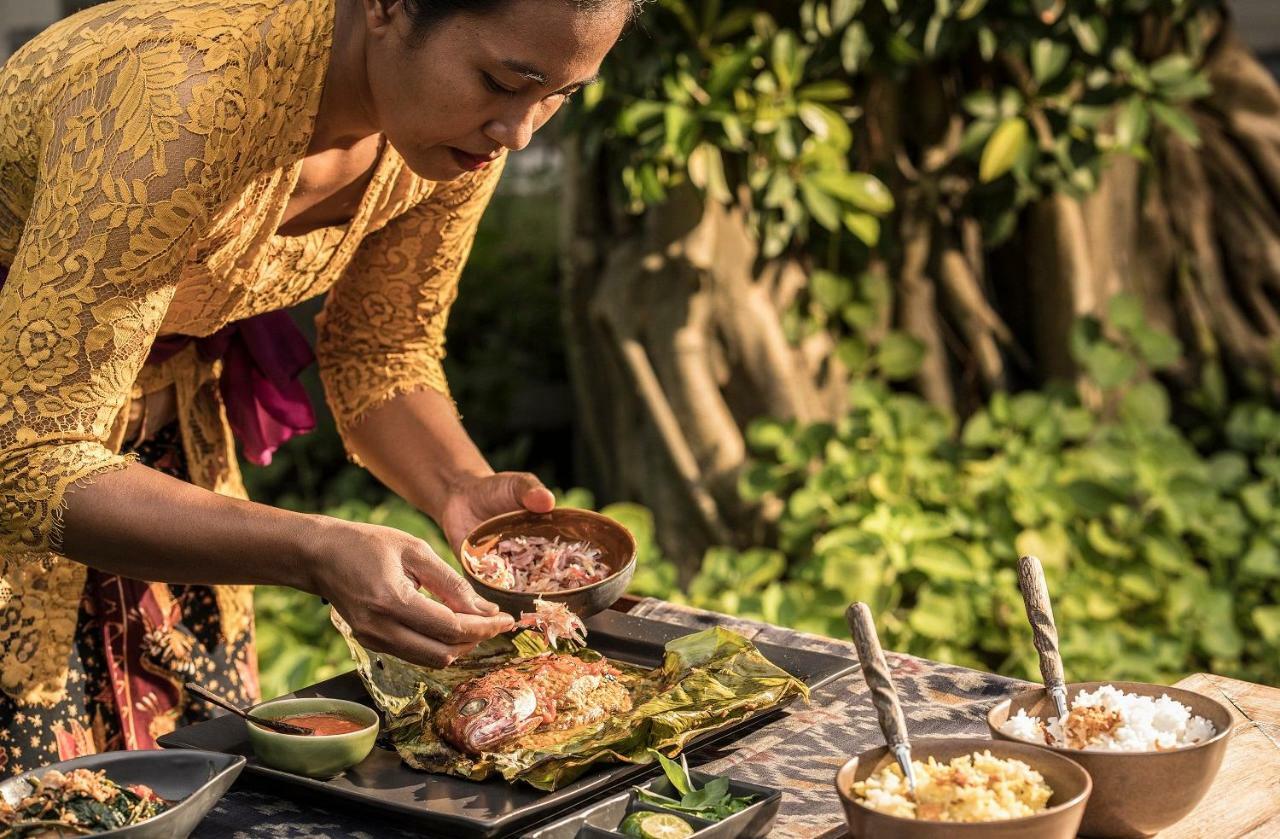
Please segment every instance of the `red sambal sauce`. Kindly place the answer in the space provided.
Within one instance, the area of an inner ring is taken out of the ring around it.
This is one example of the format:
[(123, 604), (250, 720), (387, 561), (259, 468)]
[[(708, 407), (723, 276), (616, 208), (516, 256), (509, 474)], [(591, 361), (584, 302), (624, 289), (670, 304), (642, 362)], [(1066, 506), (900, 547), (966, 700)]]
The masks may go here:
[(310, 729), (309, 736), (321, 736), (351, 733), (366, 728), (366, 724), (345, 715), (334, 712), (319, 712), (317, 713), (301, 713), (277, 718), (278, 721), (287, 723)]

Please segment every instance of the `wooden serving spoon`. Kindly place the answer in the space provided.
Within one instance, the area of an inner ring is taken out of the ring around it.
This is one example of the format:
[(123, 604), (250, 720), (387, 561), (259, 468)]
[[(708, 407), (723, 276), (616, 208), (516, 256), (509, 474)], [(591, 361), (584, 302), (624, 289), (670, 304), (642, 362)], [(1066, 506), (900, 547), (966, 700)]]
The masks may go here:
[(1059, 722), (1064, 725), (1068, 714), (1065, 675), (1059, 647), (1059, 641), (1046, 582), (1041, 562), (1037, 557), (1028, 555), (1020, 558), (1018, 564), (1018, 579), (1028, 619), (1032, 627), (1034, 642), (1038, 655), (1040, 669), (1045, 687), (1053, 701), (1058, 714)]
[(280, 733), (295, 735), (310, 735), (314, 734), (314, 729), (277, 720), (257, 717), (219, 697), (196, 683), (188, 681), (184, 686), (189, 692), (242, 718), (249, 722)]
[(846, 612), (846, 619), (857, 648), (864, 678), (869, 687), (881, 730), (907, 781), (911, 794), (915, 795), (916, 785), (905, 717), (885, 659), (869, 606), (861, 601), (850, 605)]

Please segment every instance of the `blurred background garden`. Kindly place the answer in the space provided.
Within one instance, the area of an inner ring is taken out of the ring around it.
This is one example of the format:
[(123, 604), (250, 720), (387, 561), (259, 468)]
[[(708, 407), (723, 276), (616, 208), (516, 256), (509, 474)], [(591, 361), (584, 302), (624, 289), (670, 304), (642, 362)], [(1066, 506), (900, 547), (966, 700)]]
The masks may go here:
[[(643, 547), (632, 592), (842, 637), (848, 602), (869, 601), (887, 647), (1024, 678), (1038, 672), (1013, 568), (1020, 553), (1042, 558), (1053, 596), (1069, 678), (1170, 681), (1197, 670), (1280, 684), (1280, 86), (1280, 3), (1206, 0), (653, 0), (590, 87), (511, 166), (480, 231), (449, 326), (447, 372), (466, 425), (497, 469), (533, 470), (570, 505), (599, 508), (627, 523)], [(330, 420), (290, 442), (267, 468), (244, 467), (253, 499), (403, 529), (450, 553), (433, 524), (347, 460)], [(263, 695), (272, 696), (348, 669), (346, 649), (317, 597), (260, 587), (257, 598)], [(307, 330), (320, 303), (315, 300), (294, 312)]]

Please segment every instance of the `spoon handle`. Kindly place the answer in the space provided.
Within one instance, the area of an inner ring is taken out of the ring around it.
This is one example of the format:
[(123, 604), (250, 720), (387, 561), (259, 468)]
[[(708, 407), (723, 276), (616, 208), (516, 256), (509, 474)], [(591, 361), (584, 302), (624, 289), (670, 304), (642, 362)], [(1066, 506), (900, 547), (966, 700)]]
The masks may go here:
[(906, 721), (879, 640), (870, 609), (865, 603), (857, 602), (847, 607), (846, 618), (858, 652), (864, 678), (870, 689), (872, 701), (876, 709), (880, 727), (889, 746), (895, 748), (909, 745)]
[(184, 684), (186, 690), (206, 701), (245, 719), (249, 719), (249, 714), (245, 711), (206, 689), (200, 685), (189, 681)]
[(1065, 693), (1065, 676), (1059, 648), (1059, 640), (1043, 570), (1040, 560), (1033, 556), (1022, 556), (1018, 563), (1018, 579), (1028, 619), (1033, 630), (1034, 644), (1038, 653), (1040, 670), (1046, 687), (1051, 693), (1060, 690)]
[(281, 733), (305, 735), (312, 734), (311, 730), (306, 728), (281, 721), (256, 717), (213, 693), (196, 683), (189, 681), (184, 684), (187, 691), (246, 720)]

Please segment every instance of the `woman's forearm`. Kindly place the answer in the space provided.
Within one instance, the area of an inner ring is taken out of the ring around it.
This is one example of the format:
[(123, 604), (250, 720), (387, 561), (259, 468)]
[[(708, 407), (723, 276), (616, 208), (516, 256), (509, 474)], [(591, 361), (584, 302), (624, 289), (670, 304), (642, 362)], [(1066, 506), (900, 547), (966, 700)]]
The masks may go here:
[(467, 480), (492, 475), (493, 470), (465, 430), (450, 400), (436, 390), (424, 389), (403, 394), (371, 410), (346, 436), (347, 443), (376, 477), (396, 493), (439, 522), (449, 496), (457, 485)]
[(137, 579), (161, 582), (217, 584), (280, 584), (313, 591), (309, 563), (325, 525), (320, 517), (280, 510), (263, 505), (219, 495), (138, 464), (131, 464), (123, 469), (107, 473), (69, 494), (64, 517), (63, 547), (69, 557), (97, 569)]

